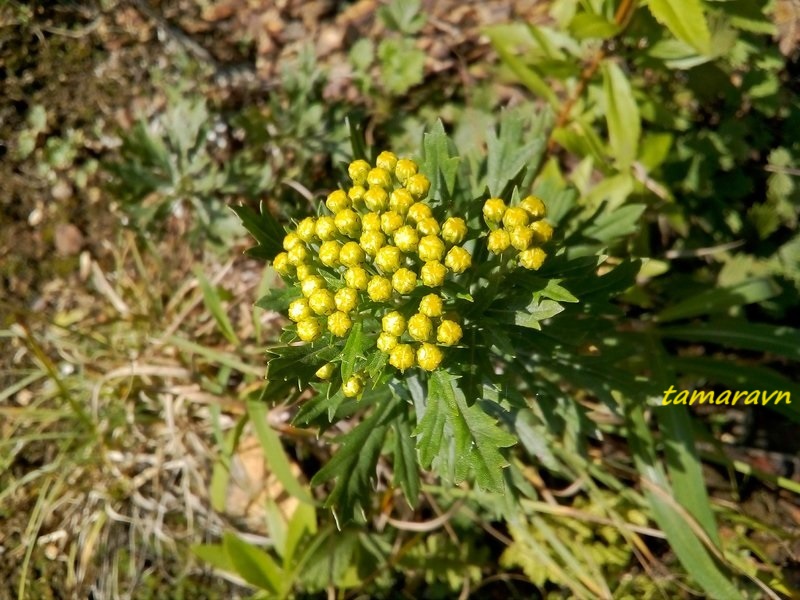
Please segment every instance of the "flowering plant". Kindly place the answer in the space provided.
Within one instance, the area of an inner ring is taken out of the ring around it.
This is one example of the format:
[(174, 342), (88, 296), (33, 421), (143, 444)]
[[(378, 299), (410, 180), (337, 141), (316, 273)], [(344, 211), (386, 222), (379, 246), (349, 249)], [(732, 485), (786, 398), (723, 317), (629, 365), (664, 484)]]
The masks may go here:
[[(489, 155), (479, 161), (458, 157), (441, 124), (425, 135), (420, 164), (384, 150), (370, 163), (363, 148), (354, 143), (355, 160), (348, 164), (342, 187), (329, 193), (316, 214), (282, 227), (263, 206), (260, 215), (243, 206), (235, 210), (259, 244), (250, 254), (270, 260), (287, 285), (258, 301), (257, 306), (284, 311), (292, 322), (271, 354), (262, 399), (279, 402), (310, 386), (317, 393), (299, 406), (293, 422), (325, 430), (340, 420), (361, 415), (363, 420), (339, 438), (339, 452), (313, 477), (312, 484), (337, 480), (326, 503), (348, 520), (363, 503), (381, 453), (392, 454), (393, 480), (413, 506), (420, 492), (420, 466), (456, 483), (473, 480), (482, 490), (505, 490), (509, 463), (506, 449), (516, 444), (533, 395), (553, 383), (537, 380), (540, 369), (564, 369), (562, 348), (541, 328), (570, 304), (578, 308), (577, 299), (568, 289), (568, 281), (596, 278), (596, 258), (572, 256), (557, 244), (553, 225), (568, 212), (572, 199), (568, 193), (551, 186), (528, 194), (544, 153), (541, 136), (525, 142), (520, 121), (510, 119), (489, 141)], [(551, 198), (557, 216), (551, 223), (547, 214)]]

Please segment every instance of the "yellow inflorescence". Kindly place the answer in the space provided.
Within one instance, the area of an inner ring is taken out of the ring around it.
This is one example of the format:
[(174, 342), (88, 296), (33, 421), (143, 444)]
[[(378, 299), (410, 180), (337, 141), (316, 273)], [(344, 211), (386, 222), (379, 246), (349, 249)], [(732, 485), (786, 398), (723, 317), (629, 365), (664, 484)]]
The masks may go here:
[[(539, 270), (547, 256), (541, 246), (549, 242), (553, 234), (553, 227), (543, 219), (546, 215), (546, 209), (543, 201), (535, 196), (529, 196), (520, 201), (518, 206), (508, 207), (501, 198), (490, 198), (484, 203), (483, 214), (485, 221), (492, 229), (487, 238), (487, 249), (497, 256), (513, 248), (518, 266), (531, 270)], [(446, 265), (455, 271), (454, 266)]]
[[(314, 342), (326, 332), (336, 337), (346, 337), (356, 322), (375, 322), (365, 317), (370, 314), (378, 319), (375, 344), (378, 350), (388, 355), (388, 363), (401, 371), (417, 366), (429, 371), (437, 369), (445, 356), (442, 347), (456, 345), (462, 337), (460, 325), (443, 317), (446, 305), (439, 291), (447, 280), (464, 272), (472, 266), (472, 255), (461, 245), (469, 235), (467, 225), (463, 218), (448, 216), (440, 220), (426, 200), (431, 183), (414, 162), (383, 151), (372, 165), (363, 160), (352, 161), (347, 170), (353, 185), (348, 189), (333, 190), (325, 199), (326, 214), (302, 219), (283, 239), (283, 251), (274, 260), (274, 269), (289, 281), (298, 283), (303, 296), (289, 305), (289, 317), (296, 323), (298, 337), (305, 342)], [(342, 384), (347, 397), (358, 396), (363, 390), (363, 376), (358, 374)], [(321, 380), (332, 376), (334, 369), (324, 364), (316, 374)]]

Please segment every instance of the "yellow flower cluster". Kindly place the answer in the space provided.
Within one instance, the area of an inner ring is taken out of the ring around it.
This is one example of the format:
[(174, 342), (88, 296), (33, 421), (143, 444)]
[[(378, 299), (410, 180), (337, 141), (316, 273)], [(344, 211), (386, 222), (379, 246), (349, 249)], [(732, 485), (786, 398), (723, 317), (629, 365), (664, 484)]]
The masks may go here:
[[(335, 190), (326, 197), (325, 205), (330, 214), (303, 219), (283, 240), (284, 251), (275, 257), (272, 265), (285, 279), (298, 282), (303, 297), (293, 301), (288, 310), (289, 317), (297, 323), (297, 337), (306, 342), (316, 341), (325, 330), (338, 337), (346, 336), (362, 309), (372, 310), (383, 326), (376, 345), (389, 356), (389, 363), (403, 372), (416, 364), (427, 370), (436, 369), (443, 358), (439, 345), (449, 346), (458, 343), (462, 335), (459, 323), (442, 316), (443, 304), (441, 297), (433, 292), (425, 296), (407, 322), (397, 309), (410, 314), (408, 298), (417, 288), (426, 287), (432, 292), (443, 285), (447, 277), (465, 272), (472, 264), (471, 254), (461, 245), (468, 233), (464, 219), (452, 216), (440, 223), (425, 200), (431, 184), (412, 160), (400, 159), (391, 152), (381, 152), (374, 167), (364, 160), (355, 160), (347, 168), (353, 186), (346, 190)], [(362, 389), (361, 379), (345, 382), (345, 394)]]
[(515, 249), (518, 265), (531, 270), (539, 270), (547, 256), (541, 246), (551, 240), (553, 233), (553, 227), (543, 219), (546, 215), (546, 209), (542, 200), (535, 196), (528, 196), (521, 201), (518, 206), (508, 207), (501, 198), (490, 198), (483, 204), (483, 218), (492, 229), (487, 240), (488, 250), (494, 254), (500, 255), (510, 248)]

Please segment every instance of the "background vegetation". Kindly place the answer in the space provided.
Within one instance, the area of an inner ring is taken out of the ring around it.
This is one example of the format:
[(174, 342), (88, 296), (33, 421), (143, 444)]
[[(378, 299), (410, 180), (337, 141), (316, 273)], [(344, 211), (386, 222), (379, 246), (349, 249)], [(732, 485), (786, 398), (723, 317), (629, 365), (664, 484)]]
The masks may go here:
[[(6, 3), (0, 9), (0, 59), (4, 79), (0, 118), (0, 465), (0, 598), (93, 597), (175, 598), (322, 595), (333, 597), (794, 597), (800, 587), (797, 406), (659, 408), (661, 389), (787, 390), (800, 400), (798, 296), (800, 292), (798, 32), (800, 12), (795, 2), (557, 0), (553, 2), (274, 2), (189, 0)], [(280, 314), (252, 306), (280, 284), (269, 266), (242, 253), (252, 244), (229, 206), (265, 204), (282, 223), (307, 215), (339, 182), (352, 155), (349, 122), (371, 146), (414, 156), (439, 118), (470, 172), (480, 174), (487, 148), (526, 158), (530, 185), (548, 201), (559, 241), (573, 259), (591, 257), (579, 304), (544, 327), (550, 358), (525, 373), (515, 393), (531, 408), (509, 426), (519, 443), (508, 452), (509, 494), (490, 493), (421, 473), (418, 505), (412, 509), (394, 484), (399, 461), (388, 446), (355, 484), (364, 515), (340, 526), (322, 502), (341, 483), (307, 484), (338, 453), (335, 441), (371, 415), (357, 412), (320, 435), (291, 421), (312, 394), (286, 386), (260, 402), (267, 347), (277, 342), (285, 323)]]

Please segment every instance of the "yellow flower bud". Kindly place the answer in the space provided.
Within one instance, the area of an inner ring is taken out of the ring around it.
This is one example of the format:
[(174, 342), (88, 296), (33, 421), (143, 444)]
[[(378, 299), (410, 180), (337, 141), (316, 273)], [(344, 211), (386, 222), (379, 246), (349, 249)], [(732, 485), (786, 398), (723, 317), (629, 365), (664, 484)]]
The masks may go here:
[(423, 282), (426, 286), (433, 287), (441, 286), (444, 282), (446, 274), (446, 268), (440, 261), (430, 261), (423, 265), (420, 272), (420, 276)]
[(283, 248), (288, 252), (292, 248), (298, 245), (302, 245), (302, 240), (297, 233), (291, 232), (286, 235), (283, 240)]
[(328, 362), (320, 367), (315, 373), (315, 376), (322, 380), (326, 380), (330, 378), (334, 373), (336, 369), (333, 363)]
[(363, 197), (366, 191), (364, 187), (360, 185), (354, 185), (348, 192), (348, 196), (351, 200), (352, 206), (356, 206), (363, 202)]
[(325, 203), (327, 207), (332, 213), (336, 214), (342, 210), (349, 208), (351, 204), (350, 198), (344, 190), (339, 189), (332, 192), (328, 195)]
[(321, 327), (317, 319), (311, 318), (298, 322), (297, 329), (298, 337), (305, 342), (312, 342), (319, 338), (322, 332)]
[(322, 241), (328, 241), (333, 239), (337, 233), (337, 229), (334, 218), (330, 216), (322, 216), (317, 219), (315, 230), (317, 237)]
[(507, 231), (502, 229), (498, 229), (489, 233), (487, 245), (489, 251), (495, 254), (500, 254), (510, 246), (510, 237)]
[(391, 311), (383, 316), (381, 322), (383, 332), (396, 337), (400, 337), (405, 332), (406, 326), (406, 320), (398, 311)]
[(301, 281), (301, 291), (304, 297), (308, 298), (316, 291), (325, 288), (325, 282), (319, 275), (312, 275)]
[(366, 270), (359, 266), (351, 267), (346, 270), (344, 276), (346, 284), (349, 288), (362, 291), (366, 290), (369, 282), (369, 276)]
[(520, 207), (527, 211), (530, 216), (533, 220), (537, 220), (546, 216), (546, 207), (542, 199), (532, 195), (523, 199), (520, 203)]
[(544, 250), (540, 248), (531, 248), (521, 252), (518, 257), (520, 265), (529, 270), (538, 270), (542, 265), (547, 256)]
[(381, 217), (378, 213), (374, 212), (370, 212), (362, 217), (362, 229), (364, 232), (369, 231), (381, 231)]
[(288, 256), (286, 252), (280, 252), (273, 260), (273, 267), (280, 275), (285, 276), (289, 275), (291, 273), (292, 267), (288, 260)]
[(401, 227), (404, 225), (404, 218), (398, 213), (393, 211), (389, 211), (381, 214), (381, 230), (387, 235), (391, 235)]
[(345, 313), (349, 313), (355, 309), (358, 303), (358, 292), (354, 289), (349, 287), (345, 287), (338, 290), (334, 295), (335, 305), (338, 311)]
[(418, 200), (423, 199), (428, 193), (430, 186), (430, 182), (426, 176), (422, 174), (415, 174), (407, 179), (405, 186), (411, 194), (413, 196)]
[(415, 202), (413, 196), (404, 188), (398, 188), (391, 193), (390, 197), (389, 206), (391, 210), (396, 212), (401, 215), (406, 215)]
[(514, 207), (506, 209), (502, 219), (503, 224), (506, 229), (510, 230), (516, 227), (522, 227), (527, 226), (530, 221), (530, 218), (527, 212), (523, 209), (519, 207)]
[(367, 176), (367, 183), (372, 187), (387, 188), (391, 186), (391, 173), (385, 169), (377, 167), (370, 170)]
[(387, 192), (383, 187), (371, 186), (364, 195), (363, 198), (365, 204), (368, 209), (375, 212), (380, 212), (387, 209), (389, 202), (389, 197)]
[(449, 346), (457, 344), (461, 339), (463, 334), (462, 329), (458, 323), (452, 320), (447, 319), (443, 319), (437, 329), (437, 339), (438, 343)]
[(416, 354), (417, 362), (421, 368), (428, 371), (432, 371), (438, 367), (442, 361), (443, 357), (442, 351), (435, 345), (428, 343), (423, 343), (418, 349)]
[(362, 393), (363, 389), (363, 382), (360, 376), (354, 375), (345, 382), (342, 387), (342, 391), (345, 397), (352, 398), (357, 396)]
[(327, 323), (328, 329), (335, 337), (344, 337), (350, 330), (352, 326), (352, 322), (349, 316), (345, 312), (337, 311), (329, 315)]
[(387, 151), (382, 151), (376, 159), (376, 166), (380, 168), (385, 170), (390, 173), (394, 171), (396, 166), (398, 162), (398, 158), (394, 153)]
[(464, 220), (458, 217), (450, 217), (442, 224), (441, 236), (445, 241), (451, 244), (460, 244), (466, 236), (467, 232), (467, 226)]
[(417, 281), (417, 274), (406, 268), (401, 268), (395, 272), (392, 277), (392, 284), (394, 289), (400, 294), (410, 294), (415, 289)]
[(334, 296), (328, 289), (318, 289), (312, 293), (308, 299), (308, 303), (311, 309), (318, 315), (329, 315), (335, 311), (335, 303)]
[(483, 212), (484, 217), (487, 221), (499, 223), (502, 219), (506, 210), (505, 202), (499, 198), (490, 198), (484, 203)]
[(462, 247), (454, 246), (448, 252), (445, 259), (445, 266), (455, 273), (462, 273), (470, 267), (472, 258), (470, 253)]
[(344, 244), (339, 254), (339, 260), (341, 264), (347, 267), (352, 267), (357, 266), (364, 262), (365, 258), (365, 254), (360, 245), (357, 242), (351, 241)]
[(513, 228), (510, 233), (510, 241), (512, 246), (518, 250), (526, 250), (531, 245), (534, 235), (534, 233), (529, 227), (519, 226)]
[(398, 344), (390, 351), (389, 363), (402, 372), (403, 372), (414, 365), (415, 355), (412, 347), (408, 344)]
[(348, 167), (348, 173), (354, 184), (363, 186), (367, 180), (367, 175), (371, 169), (369, 163), (364, 160), (359, 159), (352, 162)]
[(338, 265), (341, 246), (338, 241), (331, 241), (323, 242), (320, 247), (318, 254), (320, 262), (329, 267), (333, 267)]
[(384, 302), (389, 300), (392, 295), (392, 286), (390, 280), (380, 276), (373, 276), (370, 280), (367, 287), (367, 292), (371, 300), (375, 302)]
[(361, 220), (358, 214), (353, 210), (348, 208), (340, 211), (334, 218), (334, 222), (337, 229), (341, 234), (351, 238), (355, 237), (359, 234), (361, 227)]
[(398, 341), (397, 337), (383, 332), (378, 336), (377, 342), (377, 346), (380, 351), (387, 354), (398, 345)]
[(384, 273), (393, 273), (400, 269), (402, 257), (401, 251), (395, 246), (388, 245), (380, 248), (375, 256), (374, 264)]
[(419, 241), (419, 236), (415, 229), (408, 225), (406, 225), (399, 228), (394, 234), (393, 239), (396, 246), (403, 252), (410, 253), (416, 252)]
[(386, 239), (383, 232), (371, 230), (363, 232), (360, 238), (359, 243), (361, 247), (368, 256), (375, 256), (384, 245), (386, 241)]
[(432, 318), (441, 316), (443, 309), (443, 302), (440, 296), (436, 294), (428, 294), (421, 299), (419, 306), (419, 311), (420, 313)]
[(288, 311), (288, 315), (291, 320), (295, 322), (301, 321), (311, 316), (311, 310), (306, 299), (304, 297), (293, 301), (289, 304)]
[(411, 337), (417, 341), (423, 342), (429, 340), (433, 331), (433, 324), (430, 318), (425, 315), (420, 313), (415, 313), (408, 321), (408, 332)]
[(425, 218), (418, 222), (417, 229), (421, 235), (438, 235), (440, 231), (440, 227), (438, 222), (432, 217), (428, 217), (430, 218)]
[(301, 243), (296, 245), (295, 245), (289, 250), (287, 254), (288, 258), (288, 262), (295, 267), (305, 263), (309, 256), (307, 248)]
[(414, 224), (418, 224), (425, 219), (433, 217), (432, 210), (428, 205), (421, 202), (415, 202), (408, 210), (407, 218)]
[(407, 159), (399, 159), (395, 166), (395, 175), (400, 182), (404, 184), (407, 182), (408, 178), (416, 174), (418, 170), (416, 163)]
[(308, 277), (315, 274), (315, 270), (311, 265), (305, 264), (301, 264), (296, 267), (296, 274), (298, 281), (302, 281)]
[(419, 256), (422, 260), (427, 262), (432, 261), (438, 261), (442, 259), (445, 251), (445, 246), (443, 241), (435, 235), (427, 235), (421, 239), (418, 245), (418, 252)]
[(548, 242), (552, 239), (553, 233), (553, 227), (545, 221), (537, 221), (529, 225), (534, 234), (534, 239), (536, 243), (543, 244)]
[(316, 220), (312, 217), (307, 217), (300, 221), (297, 227), (297, 234), (301, 240), (307, 243), (314, 241), (316, 237), (315, 228)]

